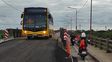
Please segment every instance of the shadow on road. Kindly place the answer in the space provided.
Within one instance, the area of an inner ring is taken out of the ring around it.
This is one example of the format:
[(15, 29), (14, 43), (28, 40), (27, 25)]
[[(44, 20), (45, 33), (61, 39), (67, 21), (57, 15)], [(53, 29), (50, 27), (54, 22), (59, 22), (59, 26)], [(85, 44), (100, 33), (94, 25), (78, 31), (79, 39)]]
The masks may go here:
[(35, 37), (30, 39), (25, 39), (28, 40), (47, 40), (51, 38), (43, 37)]
[[(66, 52), (61, 48), (57, 46), (57, 49), (55, 51), (56, 62), (72, 62), (71, 58), (66, 59), (65, 56), (66, 58)], [(77, 58), (75, 57), (73, 57), (73, 62), (78, 62)]]

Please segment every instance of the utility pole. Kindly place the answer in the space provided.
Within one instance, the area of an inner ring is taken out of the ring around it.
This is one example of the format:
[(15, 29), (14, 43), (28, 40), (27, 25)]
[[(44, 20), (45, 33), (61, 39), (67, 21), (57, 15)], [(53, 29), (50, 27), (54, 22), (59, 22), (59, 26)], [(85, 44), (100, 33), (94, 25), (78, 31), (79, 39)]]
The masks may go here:
[(107, 26), (105, 26), (105, 31), (107, 31)]
[(71, 18), (71, 32), (72, 30), (72, 16)]
[(81, 30), (81, 24), (79, 24), (79, 30)]
[(90, 40), (92, 40), (92, 0), (91, 0), (90, 9)]
[(76, 10), (76, 32), (77, 30), (77, 8)]

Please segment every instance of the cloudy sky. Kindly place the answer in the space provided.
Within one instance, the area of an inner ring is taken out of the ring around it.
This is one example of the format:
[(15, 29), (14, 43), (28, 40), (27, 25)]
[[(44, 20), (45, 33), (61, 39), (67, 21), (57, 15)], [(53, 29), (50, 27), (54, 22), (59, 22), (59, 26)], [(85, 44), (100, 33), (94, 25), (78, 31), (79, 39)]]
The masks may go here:
[[(74, 26), (72, 26), (75, 31), (75, 9), (71, 9), (67, 7), (71, 6), (75, 8), (77, 8), (78, 12), (78, 29), (82, 29), (87, 30), (89, 29), (89, 21), (90, 5), (90, 0), (62, 0), (0, 0), (0, 29), (9, 28), (21, 28), (20, 22), (22, 19), (20, 18), (21, 14), (23, 11), (24, 7), (45, 7), (49, 8), (49, 9), (53, 16), (54, 20), (54, 25), (55, 29), (57, 29), (61, 27), (66, 27), (64, 28), (70, 29), (71, 25), (71, 19), (72, 21), (72, 25)], [(93, 0), (93, 29), (96, 30), (100, 30), (105, 29), (105, 26), (107, 26), (107, 29), (112, 29), (112, 20), (111, 22), (112, 18), (112, 0)], [(83, 8), (83, 4), (84, 5), (86, 1), (88, 2), (87, 3)], [(6, 2), (4, 3), (3, 1), (4, 1)]]

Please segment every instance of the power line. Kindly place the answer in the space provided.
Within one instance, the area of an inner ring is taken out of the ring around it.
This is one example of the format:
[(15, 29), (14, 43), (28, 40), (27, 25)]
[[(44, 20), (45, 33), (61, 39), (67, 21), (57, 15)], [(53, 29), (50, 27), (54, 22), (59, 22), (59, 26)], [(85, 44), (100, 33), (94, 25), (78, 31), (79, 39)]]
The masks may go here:
[(16, 8), (10, 4), (3, 0), (0, 0), (10, 7), (18, 11), (22, 12), (22, 11)]
[(82, 7), (83, 8), (84, 8), (88, 1), (89, 0), (86, 0), (86, 1)]
[(82, 7), (79, 9), (78, 10), (78, 11), (85, 7), (86, 3), (87, 5), (88, 0), (86, 0)]

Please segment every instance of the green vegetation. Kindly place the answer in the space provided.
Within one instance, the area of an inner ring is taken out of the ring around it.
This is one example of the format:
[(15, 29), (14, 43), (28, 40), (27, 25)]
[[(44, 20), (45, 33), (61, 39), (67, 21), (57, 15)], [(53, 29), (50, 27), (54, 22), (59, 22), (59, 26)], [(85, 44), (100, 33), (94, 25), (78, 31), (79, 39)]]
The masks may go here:
[(103, 38), (107, 38), (112, 39), (112, 31), (110, 30), (106, 31), (94, 31), (93, 34), (95, 37)]
[(0, 30), (0, 40), (2, 38), (3, 32), (4, 31)]
[[(112, 30), (106, 30), (108, 31), (101, 30), (99, 31), (92, 31), (92, 37), (95, 38), (102, 38), (106, 39), (107, 38), (112, 39)], [(89, 36), (90, 31), (85, 31), (85, 32), (87, 35), (88, 38)], [(82, 31), (76, 31), (73, 33), (78, 34), (82, 33), (80, 32)]]
[[(100, 38), (108, 39), (106, 38), (108, 38), (112, 40), (112, 30), (103, 31), (105, 30), (96, 31), (92, 30), (92, 35), (93, 39)], [(80, 35), (82, 31), (78, 30), (76, 31), (72, 31), (72, 33), (69, 29), (68, 32), (71, 36), (74, 36), (78, 34)], [(89, 38), (90, 31), (88, 30), (89, 31), (82, 30), (85, 31), (86, 35), (87, 33), (87, 38)], [(59, 32), (59, 30), (56, 31)]]

